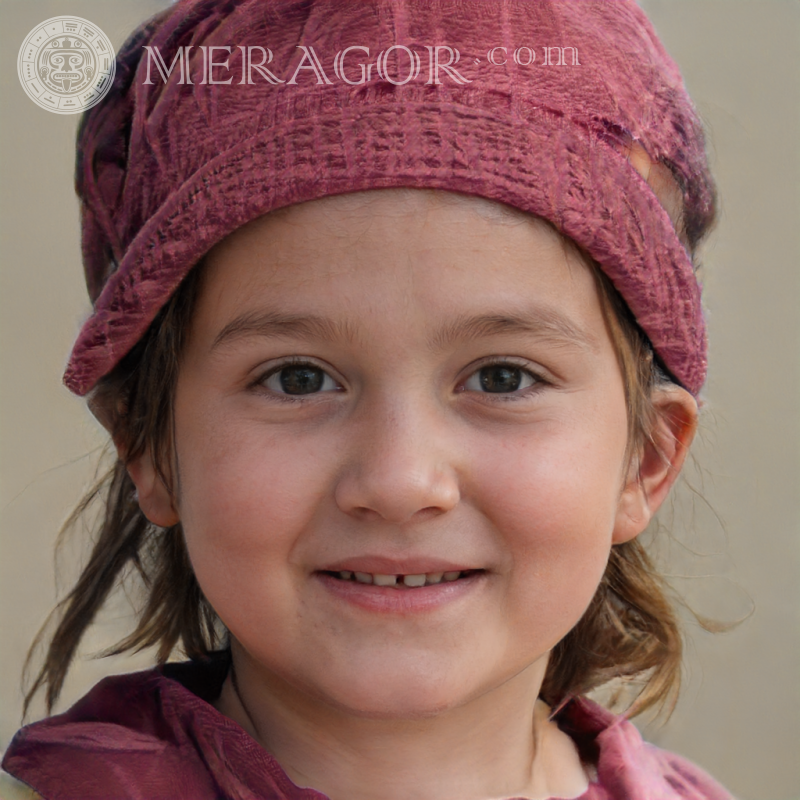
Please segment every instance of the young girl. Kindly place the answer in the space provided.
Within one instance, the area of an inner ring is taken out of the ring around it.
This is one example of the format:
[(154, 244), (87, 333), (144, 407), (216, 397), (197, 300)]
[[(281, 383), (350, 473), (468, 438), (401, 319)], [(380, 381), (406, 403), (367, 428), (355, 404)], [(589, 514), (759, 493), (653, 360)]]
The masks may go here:
[[(94, 551), (69, 597), (31, 695), (42, 687), (53, 706), (81, 636), (127, 569), (140, 570), (146, 598), (137, 626), (119, 649), (157, 646), (160, 667), (104, 680), (68, 711), (20, 730), (3, 758), (10, 791), (60, 798), (438, 798), (727, 798), (728, 794), (696, 766), (644, 743), (631, 723), (583, 697), (613, 678), (640, 678), (645, 686), (628, 715), (672, 701), (679, 682), (680, 635), (662, 583), (637, 539), (667, 495), (685, 458), (697, 425), (697, 395), (705, 378), (705, 334), (691, 255), (714, 218), (714, 196), (698, 124), (677, 72), (635, 2), (301, 2), (182, 0), (138, 29), (119, 54), (114, 92), (85, 116), (78, 137), (77, 187), (82, 203), (83, 251), (93, 310), (74, 347), (65, 378), (110, 432), (119, 455)], [(165, 663), (179, 649), (189, 661)]]

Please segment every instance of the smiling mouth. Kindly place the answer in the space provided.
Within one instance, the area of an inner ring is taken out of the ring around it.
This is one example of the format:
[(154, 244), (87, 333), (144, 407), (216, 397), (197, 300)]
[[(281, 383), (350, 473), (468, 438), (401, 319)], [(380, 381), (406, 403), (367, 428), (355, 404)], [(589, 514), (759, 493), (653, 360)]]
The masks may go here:
[(437, 572), (417, 574), (380, 574), (346, 570), (336, 571), (326, 571), (322, 573), (342, 581), (398, 589), (411, 589), (453, 582), (483, 572), (483, 570), (473, 569), (468, 570)]

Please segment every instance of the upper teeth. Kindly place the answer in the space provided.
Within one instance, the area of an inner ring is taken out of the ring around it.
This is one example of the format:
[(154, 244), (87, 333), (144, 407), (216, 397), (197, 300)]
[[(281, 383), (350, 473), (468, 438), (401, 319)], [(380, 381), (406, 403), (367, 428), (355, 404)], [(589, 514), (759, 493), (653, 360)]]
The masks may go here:
[(406, 575), (369, 573), (343, 570), (337, 573), (342, 580), (354, 580), (360, 583), (389, 587), (402, 584), (407, 587), (419, 587), (437, 584), (443, 581), (456, 581), (461, 575), (462, 571), (452, 571)]

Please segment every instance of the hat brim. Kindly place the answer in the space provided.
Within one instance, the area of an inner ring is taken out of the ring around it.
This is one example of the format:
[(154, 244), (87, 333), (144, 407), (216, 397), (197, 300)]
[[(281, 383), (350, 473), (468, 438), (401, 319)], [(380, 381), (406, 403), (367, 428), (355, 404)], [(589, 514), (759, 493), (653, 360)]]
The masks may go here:
[(278, 208), (331, 195), (398, 186), (433, 188), (478, 195), (508, 204), (549, 220), (597, 261), (625, 300), (670, 374), (693, 395), (700, 391), (706, 372), (706, 337), (692, 261), (655, 194), (603, 133), (544, 108), (533, 109), (527, 119), (449, 102), (389, 102), (308, 110), (284, 126), (270, 126), (206, 162), (180, 185), (145, 223), (127, 249), (117, 271), (108, 280), (74, 346), (63, 381), (76, 394), (86, 395), (138, 342), (181, 281), (209, 249), (247, 222)]

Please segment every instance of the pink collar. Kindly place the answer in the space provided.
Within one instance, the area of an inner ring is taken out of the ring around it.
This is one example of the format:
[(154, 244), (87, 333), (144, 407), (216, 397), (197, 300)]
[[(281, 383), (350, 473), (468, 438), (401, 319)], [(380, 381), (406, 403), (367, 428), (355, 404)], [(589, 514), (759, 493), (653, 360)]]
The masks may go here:
[[(137, 798), (168, 797), (174, 800), (218, 800), (222, 797), (273, 800), (327, 800), (316, 790), (301, 788), (292, 783), (280, 765), (239, 726), (208, 703), (218, 694), (228, 666), (220, 657), (205, 662), (167, 665), (162, 668), (104, 679), (67, 712), (27, 726), (17, 733), (3, 760), (3, 769), (36, 790), (46, 800), (107, 800), (110, 796)], [(579, 800), (731, 800), (730, 795), (699, 769), (683, 759), (645, 743), (632, 723), (581, 697), (568, 703), (556, 716), (559, 725), (574, 739), (583, 758), (597, 766), (597, 778)]]

